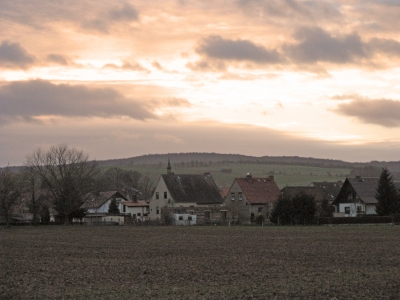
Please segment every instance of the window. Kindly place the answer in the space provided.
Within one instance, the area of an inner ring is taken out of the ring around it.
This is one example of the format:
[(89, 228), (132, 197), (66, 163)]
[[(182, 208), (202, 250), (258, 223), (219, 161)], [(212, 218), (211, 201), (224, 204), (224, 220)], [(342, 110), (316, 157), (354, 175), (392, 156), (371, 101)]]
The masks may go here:
[(206, 220), (210, 220), (211, 218), (211, 211), (210, 210), (206, 210), (205, 212), (204, 210), (204, 217)]
[(178, 218), (179, 220), (183, 220), (183, 216), (179, 216)]
[(164, 192), (164, 199), (167, 199), (167, 192)]
[(137, 216), (140, 217), (141, 215), (141, 213), (137, 213)]
[(258, 207), (258, 213), (262, 213), (263, 209), (263, 207)]
[(345, 214), (350, 214), (350, 207), (345, 207)]
[(126, 207), (127, 206), (123, 205), (123, 210), (124, 214), (126, 211)]
[(362, 206), (357, 206), (357, 213), (362, 213)]
[(188, 221), (192, 221), (192, 216), (188, 216)]
[(234, 201), (235, 199), (235, 193), (233, 192), (231, 192), (231, 200)]
[(159, 199), (159, 192), (156, 192), (156, 199)]
[(238, 192), (238, 199), (239, 201), (243, 200), (242, 192)]
[(159, 214), (160, 213), (159, 208), (157, 205), (156, 210), (156, 214)]

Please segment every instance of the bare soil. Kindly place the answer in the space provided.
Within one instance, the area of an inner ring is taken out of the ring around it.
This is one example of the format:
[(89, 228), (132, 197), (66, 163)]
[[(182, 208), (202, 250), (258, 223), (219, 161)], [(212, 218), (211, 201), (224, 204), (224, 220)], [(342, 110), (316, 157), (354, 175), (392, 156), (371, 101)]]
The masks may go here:
[(75, 226), (43, 226), (38, 228), (28, 227), (0, 228), (0, 299), (400, 299), (400, 226), (270, 227), (136, 227), (125, 226), (105, 227)]

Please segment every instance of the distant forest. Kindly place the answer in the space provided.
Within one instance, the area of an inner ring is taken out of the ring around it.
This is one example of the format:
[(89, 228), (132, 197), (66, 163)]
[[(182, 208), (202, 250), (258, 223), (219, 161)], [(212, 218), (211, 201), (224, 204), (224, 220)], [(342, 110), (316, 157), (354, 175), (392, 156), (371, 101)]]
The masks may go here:
[(362, 163), (353, 163), (340, 160), (326, 159), (320, 159), (308, 157), (288, 156), (265, 156), (259, 157), (234, 154), (204, 153), (191, 152), (191, 153), (152, 154), (122, 159), (117, 159), (98, 161), (101, 166), (108, 166), (131, 167), (139, 165), (144, 165), (165, 166), (169, 158), (173, 166), (179, 164), (180, 166), (193, 167), (205, 166), (214, 164), (221, 165), (230, 163), (257, 164), (295, 165), (300, 166), (306, 166), (330, 168), (347, 168), (352, 169), (350, 176), (374, 177), (378, 177), (384, 167), (388, 168), (396, 178), (400, 178), (400, 161), (393, 161), (389, 162), (381, 161), (374, 161)]

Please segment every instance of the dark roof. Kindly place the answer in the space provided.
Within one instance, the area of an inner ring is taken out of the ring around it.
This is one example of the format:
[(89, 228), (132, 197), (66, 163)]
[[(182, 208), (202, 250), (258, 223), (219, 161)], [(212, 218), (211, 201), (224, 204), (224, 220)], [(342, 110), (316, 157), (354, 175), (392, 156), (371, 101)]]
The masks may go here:
[(96, 208), (100, 207), (105, 203), (111, 198), (122, 198), (127, 201), (127, 198), (118, 191), (108, 191), (106, 192), (101, 192), (100, 195), (89, 198), (81, 207), (82, 208), (87, 208), (85, 209), (92, 208)]
[(343, 181), (331, 182), (324, 181), (322, 182), (313, 182), (309, 185), (316, 189), (315, 200), (317, 202), (321, 202), (325, 199), (331, 202), (336, 198), (340, 191), (343, 185)]
[(315, 187), (307, 186), (285, 186), (281, 191), (281, 193), (285, 196), (289, 196), (287, 197), (291, 198), (301, 193), (304, 193), (311, 196), (315, 197), (317, 191)]
[[(375, 177), (376, 178), (365, 178), (358, 177), (354, 178), (346, 178), (346, 179), (341, 189), (334, 202), (335, 204), (340, 203), (345, 203), (353, 200), (348, 200), (348, 195), (354, 191), (363, 202), (369, 204), (377, 204), (378, 202), (375, 196), (379, 182), (379, 178)], [(400, 182), (393, 182), (398, 190), (400, 187)]]
[(199, 175), (195, 175), (185, 174), (179, 175), (171, 173), (172, 174), (165, 174), (161, 175), (166, 185), (171, 196), (176, 203), (186, 203), (209, 204), (221, 204), (223, 200), (215, 183), (212, 177), (209, 173)]
[(235, 180), (240, 187), (242, 191), (246, 197), (247, 201), (251, 204), (264, 204), (276, 201), (280, 194), (279, 188), (275, 182), (270, 178), (255, 178), (251, 177), (251, 178), (245, 177), (247, 178), (235, 178)]

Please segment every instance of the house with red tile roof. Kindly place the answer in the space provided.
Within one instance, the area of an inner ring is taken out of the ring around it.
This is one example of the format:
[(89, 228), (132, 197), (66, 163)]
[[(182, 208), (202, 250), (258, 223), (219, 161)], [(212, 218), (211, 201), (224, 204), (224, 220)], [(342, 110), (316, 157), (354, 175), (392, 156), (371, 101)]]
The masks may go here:
[(224, 202), (232, 220), (238, 220), (247, 221), (254, 220), (259, 215), (263, 215), (268, 219), (273, 207), (273, 205), (280, 195), (280, 190), (274, 179), (273, 175), (266, 178), (255, 178), (249, 173), (243, 178), (235, 178), (233, 183), (229, 190)]

